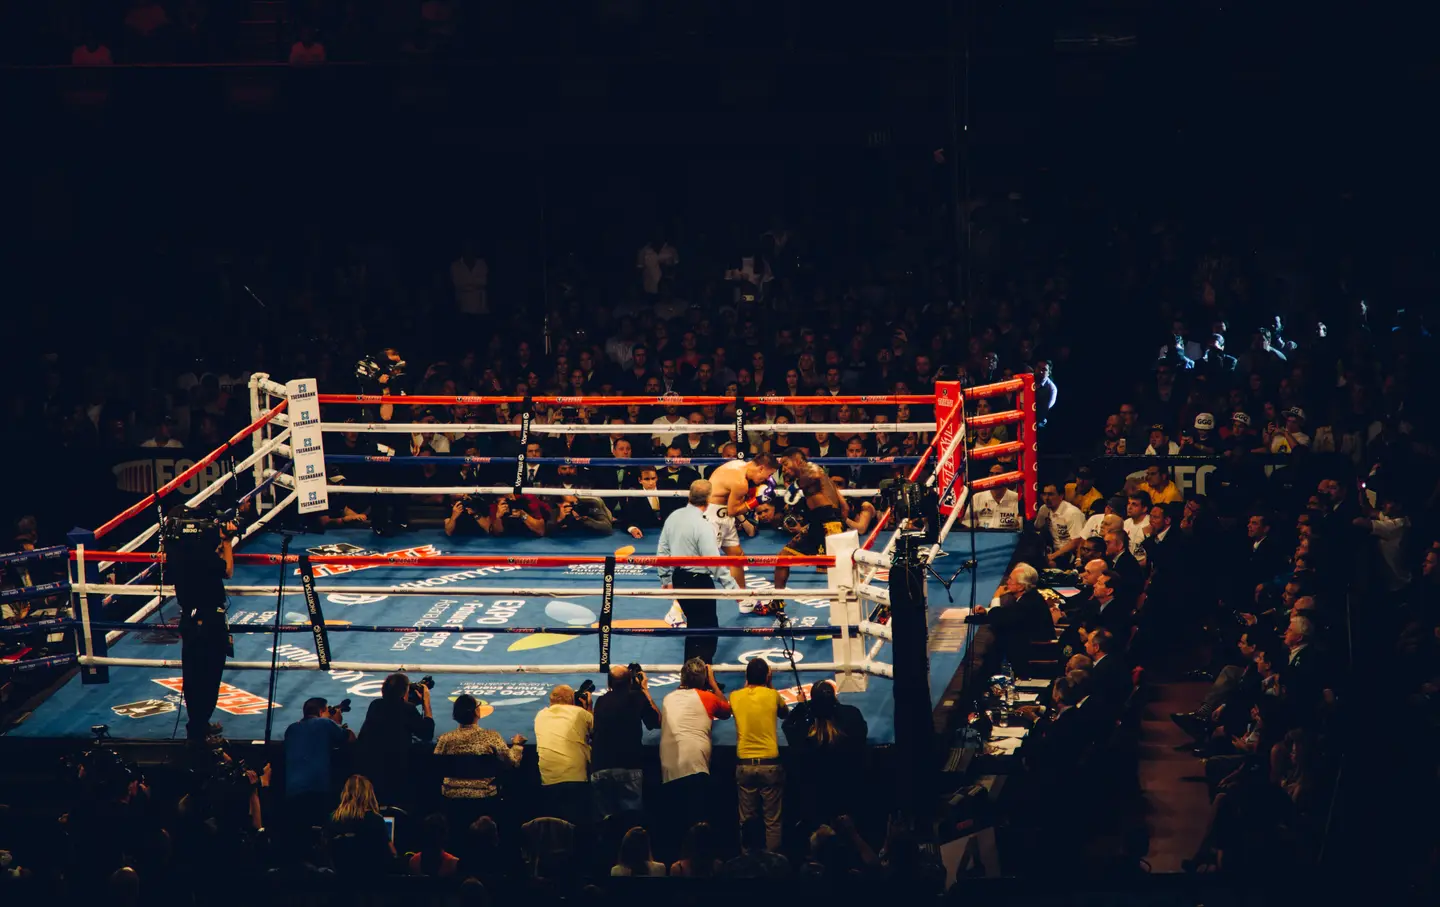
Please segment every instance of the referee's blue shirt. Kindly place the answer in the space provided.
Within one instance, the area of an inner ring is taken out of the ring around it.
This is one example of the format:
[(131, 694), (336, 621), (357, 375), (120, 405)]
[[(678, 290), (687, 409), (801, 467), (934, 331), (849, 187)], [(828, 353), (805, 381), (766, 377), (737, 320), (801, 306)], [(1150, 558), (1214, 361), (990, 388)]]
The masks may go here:
[[(717, 557), (721, 554), (716, 539), (714, 526), (706, 520), (703, 511), (694, 505), (689, 505), (674, 512), (665, 520), (660, 536), (657, 549), (657, 556), (694, 557)], [(740, 589), (728, 567), (694, 567), (681, 568), (694, 573), (707, 573), (718, 579), (725, 589)], [(656, 569), (663, 585), (673, 584), (674, 567), (662, 565)]]

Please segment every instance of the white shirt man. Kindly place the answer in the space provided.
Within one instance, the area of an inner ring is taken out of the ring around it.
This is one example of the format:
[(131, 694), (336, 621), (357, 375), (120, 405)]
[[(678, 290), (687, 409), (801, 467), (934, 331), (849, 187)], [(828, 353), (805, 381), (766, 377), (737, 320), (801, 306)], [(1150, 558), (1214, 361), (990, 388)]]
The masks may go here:
[(566, 685), (560, 685), (551, 690), (550, 705), (537, 713), (534, 726), (538, 759), (542, 785), (588, 781), (589, 739), (593, 726), (593, 716), (588, 709), (574, 704), (574, 690)]
[(976, 493), (972, 499), (971, 504), (975, 514), (977, 527), (985, 529), (1020, 529), (1019, 495), (1007, 486), (1001, 486), (993, 491), (986, 490)]
[(640, 249), (637, 258), (637, 267), (641, 273), (642, 287), (645, 293), (651, 295), (658, 294), (664, 268), (678, 265), (678, 253), (669, 243), (663, 243), (657, 251), (653, 244), (648, 243)]
[(1146, 537), (1144, 530), (1149, 521), (1148, 514), (1137, 520), (1133, 518), (1126, 518), (1123, 523), (1122, 528), (1129, 540), (1130, 552), (1139, 562), (1144, 563), (1146, 558), (1143, 548), (1143, 543)]
[(469, 315), (480, 315), (488, 313), (488, 265), (485, 259), (477, 256), (463, 256), (453, 261), (450, 267), (450, 272), (457, 308), (461, 313)]
[(1038, 510), (1035, 522), (1037, 529), (1043, 530), (1048, 528), (1052, 542), (1052, 550), (1058, 550), (1075, 547), (1069, 543), (1073, 540), (1084, 539), (1085, 517), (1079, 509), (1055, 495), (1053, 506), (1049, 501)]
[(673, 431), (664, 431), (653, 433), (651, 437), (663, 447), (669, 447), (682, 432), (680, 428), (688, 428), (688, 420), (677, 413), (673, 408), (667, 408), (666, 414), (653, 420), (653, 425), (677, 429)]

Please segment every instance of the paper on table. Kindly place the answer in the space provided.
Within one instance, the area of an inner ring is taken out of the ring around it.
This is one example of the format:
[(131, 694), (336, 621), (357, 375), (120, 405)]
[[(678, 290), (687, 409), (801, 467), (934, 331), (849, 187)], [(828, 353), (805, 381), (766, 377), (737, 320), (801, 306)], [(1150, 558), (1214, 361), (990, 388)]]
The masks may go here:
[(987, 752), (998, 754), (1011, 754), (1017, 751), (1022, 742), (1019, 738), (1001, 738), (999, 739), (992, 739), (987, 746)]
[(1010, 727), (993, 727), (991, 734), (992, 739), (1003, 738), (1023, 738), (1027, 733), (1027, 729), (1023, 727)]
[(1015, 696), (1016, 703), (1022, 705), (1033, 704), (1038, 701), (1039, 692), (1017, 692)]
[(1017, 690), (1043, 691), (1049, 687), (1050, 682), (1042, 679), (1023, 679), (1015, 681), (1015, 686)]

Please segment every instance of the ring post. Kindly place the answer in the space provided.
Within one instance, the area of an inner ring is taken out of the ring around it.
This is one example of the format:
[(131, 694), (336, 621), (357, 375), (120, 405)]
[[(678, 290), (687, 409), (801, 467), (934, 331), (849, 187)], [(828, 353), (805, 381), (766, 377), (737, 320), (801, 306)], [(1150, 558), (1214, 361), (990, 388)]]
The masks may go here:
[(599, 619), (599, 673), (608, 675), (611, 659), (611, 640), (615, 590), (614, 586), (616, 559), (614, 555), (605, 557), (601, 609)]
[[(861, 578), (853, 554), (859, 547), (858, 533), (852, 530), (827, 537), (826, 552), (835, 557), (835, 565), (828, 569), (828, 582), (831, 599), (829, 618), (830, 625), (841, 627), (839, 638), (832, 638), (832, 660), (835, 664), (864, 666), (865, 662), (865, 639), (856, 632), (861, 618), (860, 605), (857, 590)], [(835, 676), (837, 692), (865, 692), (869, 676), (862, 670), (851, 670), (847, 668)]]
[[(91, 658), (108, 656), (104, 634), (97, 639), (91, 627), (91, 617), (88, 605), (85, 553), (85, 546), (81, 544), (76, 546), (75, 570), (76, 576), (73, 586), (77, 591), (82, 634), (76, 646), (84, 656)], [(89, 664), (81, 673), (82, 685), (105, 684), (109, 681), (108, 666), (101, 664)]]
[(1019, 465), (1024, 477), (1021, 488), (1022, 501), (1026, 519), (1033, 521), (1037, 515), (1039, 494), (1038, 475), (1038, 452), (1037, 419), (1034, 373), (1021, 374), (1020, 405), (1023, 420), (1021, 426), (1024, 436), (1025, 448), (1019, 453)]

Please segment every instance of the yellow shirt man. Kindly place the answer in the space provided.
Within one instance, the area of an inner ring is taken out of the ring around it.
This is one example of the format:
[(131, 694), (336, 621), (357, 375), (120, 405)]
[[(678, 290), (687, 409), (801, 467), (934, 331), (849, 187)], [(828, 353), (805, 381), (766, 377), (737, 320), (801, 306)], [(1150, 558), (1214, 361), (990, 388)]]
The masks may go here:
[(564, 684), (552, 689), (551, 705), (537, 713), (534, 725), (538, 759), (542, 785), (585, 781), (589, 780), (588, 765), (590, 754), (589, 737), (593, 727), (593, 717), (588, 709), (574, 705), (574, 691)]
[(788, 710), (777, 691), (767, 686), (748, 685), (730, 695), (730, 701), (737, 730), (737, 759), (778, 759), (777, 717)]

